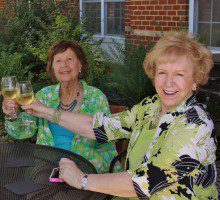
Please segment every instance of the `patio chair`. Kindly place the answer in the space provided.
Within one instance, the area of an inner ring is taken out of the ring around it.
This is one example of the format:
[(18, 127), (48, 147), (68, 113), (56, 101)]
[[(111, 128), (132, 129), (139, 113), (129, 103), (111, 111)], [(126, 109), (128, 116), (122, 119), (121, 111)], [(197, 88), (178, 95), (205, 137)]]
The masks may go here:
[[(197, 95), (198, 101), (203, 100), (203, 102), (205, 106), (207, 111), (211, 117), (214, 123), (214, 131), (216, 136), (217, 142), (216, 159), (217, 177), (216, 184), (218, 191), (220, 197), (220, 73), (216, 72), (218, 73), (213, 74), (216, 76), (210, 76), (208, 84), (201, 88), (199, 90)], [(218, 71), (220, 68), (220, 64), (219, 66), (215, 66), (215, 67), (219, 67)]]
[[(135, 100), (130, 97), (115, 91), (108, 90), (104, 90), (103, 92), (106, 96), (110, 105), (110, 109), (112, 114), (127, 110), (128, 109), (132, 108), (131, 107), (137, 103)], [(119, 154), (127, 150), (128, 140), (126, 139), (121, 139), (116, 141), (116, 148)]]
[(130, 108), (137, 103), (135, 100), (130, 97), (115, 91), (107, 90), (103, 90), (103, 92), (106, 96), (110, 105), (123, 106), (127, 106), (125, 107)]

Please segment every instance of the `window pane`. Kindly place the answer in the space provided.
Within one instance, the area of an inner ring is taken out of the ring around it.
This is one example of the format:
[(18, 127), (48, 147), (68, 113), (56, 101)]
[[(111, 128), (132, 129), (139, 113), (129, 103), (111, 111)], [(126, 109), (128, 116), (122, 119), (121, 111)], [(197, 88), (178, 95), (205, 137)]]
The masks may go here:
[(213, 0), (199, 0), (198, 3), (198, 21), (210, 21), (211, 19), (211, 1)]
[(105, 3), (105, 5), (107, 7), (107, 11), (106, 18), (107, 16), (106, 22), (107, 20), (106, 29), (106, 34), (112, 34), (123, 35), (124, 33), (125, 23), (124, 25), (125, 8), (124, 9), (125, 3), (123, 2), (109, 2)]
[(101, 3), (95, 2), (97, 3), (83, 3), (83, 19), (87, 20), (86, 21), (86, 27), (87, 31), (88, 31), (95, 34), (100, 34), (101, 32)]
[(220, 1), (218, 0), (213, 0), (213, 21), (220, 22)]
[(212, 27), (212, 41), (211, 46), (213, 46), (218, 47), (216, 46), (220, 47), (220, 24), (213, 24)]
[(210, 46), (210, 24), (208, 23), (199, 23), (198, 26), (198, 30), (200, 41), (209, 46)]

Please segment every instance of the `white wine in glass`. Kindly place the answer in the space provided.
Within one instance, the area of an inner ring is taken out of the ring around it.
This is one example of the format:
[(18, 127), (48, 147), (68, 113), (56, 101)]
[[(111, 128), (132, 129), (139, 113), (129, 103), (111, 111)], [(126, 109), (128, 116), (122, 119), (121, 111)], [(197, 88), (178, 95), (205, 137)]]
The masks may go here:
[[(2, 94), (5, 99), (14, 99), (16, 98), (17, 88), (16, 89), (17, 80), (16, 76), (12, 76), (8, 77), (3, 77), (1, 81), (1, 86)], [(16, 119), (17, 117), (16, 113), (15, 112), (13, 107), (13, 114), (10, 116), (6, 116), (7, 119)]]
[[(34, 94), (31, 83), (30, 81), (21, 81), (23, 82), (18, 82), (17, 84), (17, 88), (16, 99), (17, 103), (24, 106), (25, 105), (27, 105), (33, 102), (34, 100)], [(24, 123), (25, 125), (30, 124), (35, 124), (35, 122), (33, 121), (28, 120), (27, 113), (26, 109), (25, 112), (25, 119)]]

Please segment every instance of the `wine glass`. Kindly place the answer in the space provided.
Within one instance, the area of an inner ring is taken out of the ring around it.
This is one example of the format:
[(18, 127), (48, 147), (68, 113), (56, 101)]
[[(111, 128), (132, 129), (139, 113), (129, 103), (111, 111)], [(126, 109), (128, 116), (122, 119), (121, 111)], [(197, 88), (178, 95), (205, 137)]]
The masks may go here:
[[(23, 82), (19, 82), (16, 84), (17, 90), (16, 100), (18, 104), (23, 105), (27, 105), (33, 102), (34, 98), (34, 94), (31, 83), (30, 81), (21, 81)], [(22, 123), (26, 124), (24, 125), (35, 124), (35, 121), (32, 121), (28, 120), (27, 110), (25, 110), (25, 121)]]
[[(8, 77), (2, 77), (1, 84), (1, 88), (3, 97), (6, 99), (15, 99), (16, 97), (17, 90), (16, 86), (17, 80), (16, 76), (12, 76)], [(16, 119), (17, 117), (17, 113), (16, 115), (15, 111), (13, 107), (13, 114), (10, 116), (6, 116), (6, 119)]]

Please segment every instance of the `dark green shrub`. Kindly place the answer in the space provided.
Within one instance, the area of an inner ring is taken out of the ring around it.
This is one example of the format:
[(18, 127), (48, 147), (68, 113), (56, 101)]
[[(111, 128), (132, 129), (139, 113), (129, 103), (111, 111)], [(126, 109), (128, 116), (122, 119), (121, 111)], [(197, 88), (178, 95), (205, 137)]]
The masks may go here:
[[(29, 67), (29, 70), (35, 74), (35, 72), (40, 73), (44, 68), (44, 63), (39, 61), (35, 57), (29, 49), (26, 44), (30, 44), (35, 45), (39, 38), (39, 35), (44, 34), (46, 35), (51, 28), (51, 25), (55, 20), (58, 14), (70, 9), (69, 1), (65, 0), (65, 1), (55, 3), (55, 0), (36, 0), (28, 1), (30, 0), (11, 1), (7, 0), (5, 9), (1, 10), (0, 17), (0, 41), (1, 45), (0, 48), (0, 52), (6, 52), (11, 54), (18, 53), (22, 55), (22, 61), (24, 65)], [(75, 16), (76, 14), (72, 8), (71, 12), (67, 12), (67, 16), (72, 20), (72, 26), (78, 23), (78, 19)], [(24, 73), (24, 79), (26, 76)], [(38, 80), (38, 77), (34, 79)]]
[(151, 95), (155, 93), (154, 87), (152, 85), (151, 81), (145, 74), (143, 67), (143, 62), (147, 52), (149, 51), (152, 46), (150, 39), (147, 46), (141, 42), (137, 45), (133, 44), (131, 40), (128, 39), (126, 42), (126, 47), (125, 47), (118, 43), (114, 41), (114, 47), (110, 49), (110, 56), (109, 54), (107, 60), (105, 63), (110, 69), (109, 80), (106, 86), (109, 90), (113, 90), (130, 97), (137, 102), (141, 101), (145, 96)]

